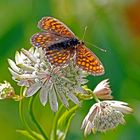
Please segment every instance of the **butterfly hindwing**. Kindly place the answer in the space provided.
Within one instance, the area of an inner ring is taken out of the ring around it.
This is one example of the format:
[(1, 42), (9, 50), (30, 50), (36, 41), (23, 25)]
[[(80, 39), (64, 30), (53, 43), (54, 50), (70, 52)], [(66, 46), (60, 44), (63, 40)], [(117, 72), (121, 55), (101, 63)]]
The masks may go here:
[(87, 72), (90, 73), (95, 76), (104, 74), (104, 68), (101, 62), (93, 52), (92, 52), (82, 44), (81, 44), (77, 46), (76, 49), (76, 63), (78, 67)]
[(69, 64), (71, 58), (74, 54), (74, 50), (67, 49), (65, 50), (63, 49), (58, 51), (56, 50), (46, 50), (46, 55), (49, 62), (54, 66), (65, 66)]

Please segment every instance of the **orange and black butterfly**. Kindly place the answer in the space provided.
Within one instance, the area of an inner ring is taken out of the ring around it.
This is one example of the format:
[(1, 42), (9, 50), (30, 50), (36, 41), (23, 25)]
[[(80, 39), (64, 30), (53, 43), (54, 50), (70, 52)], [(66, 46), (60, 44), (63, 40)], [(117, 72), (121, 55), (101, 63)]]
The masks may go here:
[(52, 17), (43, 17), (38, 23), (38, 27), (43, 31), (38, 33), (37, 33), (31, 37), (31, 42), (33, 46), (38, 47), (45, 49), (47, 58), (50, 63), (55, 66), (59, 66), (62, 67), (68, 65), (70, 61), (72, 58), (74, 59), (77, 66), (81, 69), (95, 76), (100, 75), (102, 75), (104, 72), (104, 68), (102, 64), (95, 54), (88, 49), (85, 45), (84, 42), (79, 40), (75, 35), (68, 27), (58, 20)]

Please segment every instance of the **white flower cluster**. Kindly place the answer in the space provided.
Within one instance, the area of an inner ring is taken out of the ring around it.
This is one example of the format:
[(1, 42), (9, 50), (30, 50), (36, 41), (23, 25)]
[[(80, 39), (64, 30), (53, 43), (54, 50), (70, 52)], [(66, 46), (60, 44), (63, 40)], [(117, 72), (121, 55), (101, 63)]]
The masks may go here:
[(9, 69), (12, 75), (13, 80), (15, 80), (20, 86), (24, 86), (28, 88), (26, 93), (25, 96), (28, 97), (32, 96), (39, 91), (40, 99), (41, 103), (44, 105), (46, 104), (48, 100), (49, 100), (51, 108), (55, 113), (58, 109), (58, 105), (57, 96), (58, 96), (62, 103), (68, 108), (69, 107), (68, 98), (76, 104), (80, 105), (80, 103), (78, 99), (75, 94), (76, 92), (81, 91), (81, 85), (85, 84), (88, 81), (84, 78), (86, 75), (83, 71), (78, 69), (72, 61), (70, 63), (67, 67), (62, 68), (56, 67), (51, 66), (48, 62), (45, 55), (44, 51), (40, 48), (32, 48), (28, 50), (22, 49), (20, 53), (16, 52), (15, 58), (15, 62), (9, 59), (8, 61), (10, 66), (10, 68)]
[[(81, 129), (85, 129), (84, 132), (84, 134), (85, 136), (91, 133), (91, 132), (95, 133), (97, 131), (104, 132), (109, 130), (112, 129), (116, 128), (119, 124), (124, 124), (125, 122), (124, 118), (124, 114), (127, 114), (132, 113), (132, 110), (129, 106), (128, 108), (128, 104), (124, 102), (111, 100), (99, 101), (98, 99), (98, 103), (95, 103), (90, 109), (88, 113), (83, 121), (81, 128)], [(93, 92), (98, 98), (103, 99), (112, 99), (110, 86), (109, 85), (108, 79), (104, 80), (97, 85)]]
[(12, 98), (15, 93), (13, 88), (9, 82), (5, 81), (3, 82), (5, 83), (0, 83), (0, 99)]

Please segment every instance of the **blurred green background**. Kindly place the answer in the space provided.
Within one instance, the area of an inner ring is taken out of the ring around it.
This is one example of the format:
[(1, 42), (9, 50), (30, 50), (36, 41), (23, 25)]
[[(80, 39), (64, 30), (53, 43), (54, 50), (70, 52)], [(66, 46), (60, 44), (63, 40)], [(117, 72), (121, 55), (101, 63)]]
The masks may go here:
[[(92, 104), (93, 101), (85, 102), (75, 117), (71, 126), (66, 140), (113, 140), (140, 140), (140, 0), (0, 0), (0, 82), (7, 79), (13, 86), (17, 87), (15, 82), (11, 78), (8, 68), (7, 58), (14, 59), (15, 51), (25, 47), (27, 49), (31, 47), (29, 39), (34, 33), (39, 31), (36, 25), (39, 20), (44, 16), (52, 16), (57, 18), (66, 23), (75, 34), (80, 38), (82, 38), (85, 26), (88, 27), (85, 38), (84, 40), (107, 50), (106, 53), (99, 50), (91, 46), (87, 45), (101, 60), (105, 67), (106, 72), (104, 76), (97, 77), (89, 76), (89, 87), (92, 88), (100, 81), (109, 77), (114, 99), (128, 102), (134, 109), (134, 113), (125, 117), (126, 119), (126, 124), (104, 134), (98, 133), (95, 135), (92, 134), (86, 138), (84, 138), (83, 133), (80, 129), (81, 122)], [(18, 102), (4, 100), (0, 100), (0, 140), (27, 140), (29, 139), (17, 133), (16, 134), (16, 129), (22, 129), (22, 127), (18, 113)], [(36, 101), (37, 107), (35, 109), (37, 117), (43, 125), (44, 129), (48, 130), (51, 126), (51, 116), (55, 115), (50, 112), (49, 106), (43, 108), (38, 100)], [(17, 94), (20, 88), (16, 88)]]

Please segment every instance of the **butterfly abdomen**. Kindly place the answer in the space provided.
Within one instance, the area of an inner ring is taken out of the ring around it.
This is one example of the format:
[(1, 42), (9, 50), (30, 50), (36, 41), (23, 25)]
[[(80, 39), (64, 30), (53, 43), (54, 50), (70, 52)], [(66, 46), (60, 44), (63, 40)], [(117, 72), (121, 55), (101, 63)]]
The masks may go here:
[(52, 45), (47, 48), (47, 50), (60, 50), (65, 49), (72, 48), (79, 44), (80, 44), (79, 40), (75, 38), (70, 38), (72, 39), (68, 39), (60, 42)]

